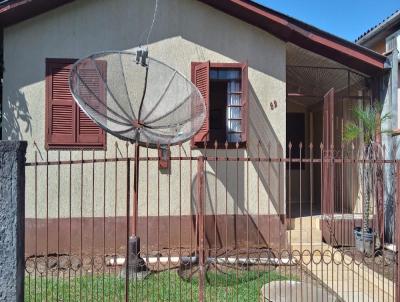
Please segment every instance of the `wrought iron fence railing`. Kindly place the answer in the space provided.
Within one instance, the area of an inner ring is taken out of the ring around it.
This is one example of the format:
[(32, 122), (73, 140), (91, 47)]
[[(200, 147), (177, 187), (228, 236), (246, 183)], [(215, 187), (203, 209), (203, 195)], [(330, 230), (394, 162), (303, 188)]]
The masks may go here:
[[(133, 154), (129, 145), (117, 145), (106, 151), (33, 151), (26, 166), (26, 227), (25, 297), (27, 301), (237, 301), (267, 301), (279, 296), (302, 297), (308, 301), (393, 301), (398, 297), (396, 239), (396, 213), (399, 161), (386, 159), (372, 160), (358, 158), (354, 151), (338, 152), (339, 156), (328, 156), (321, 146), (316, 149), (311, 145), (303, 148), (299, 158), (292, 158), (290, 150), (286, 157), (260, 145), (231, 149), (218, 147), (193, 150), (185, 145), (171, 148), (167, 157), (160, 157), (163, 153), (147, 149), (141, 152), (138, 204), (137, 232), (140, 236), (140, 255), (144, 269), (126, 270), (126, 263), (129, 258), (128, 239), (132, 232), (133, 208)], [(372, 252), (359, 252), (353, 229), (359, 226), (363, 236), (365, 222), (374, 231)], [(361, 174), (366, 165), (374, 167), (371, 201), (367, 210)]]

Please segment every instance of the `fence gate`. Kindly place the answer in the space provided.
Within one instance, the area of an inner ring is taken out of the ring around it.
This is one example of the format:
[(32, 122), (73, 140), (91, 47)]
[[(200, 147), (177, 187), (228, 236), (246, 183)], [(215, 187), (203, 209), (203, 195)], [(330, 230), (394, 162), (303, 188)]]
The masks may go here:
[[(25, 301), (399, 301), (397, 279), (399, 272), (394, 240), (377, 222), (377, 209), (384, 207), (374, 193), (370, 201), (369, 215), (365, 216), (366, 204), (359, 175), (370, 161), (358, 158), (356, 150), (342, 148), (334, 157), (325, 158), (323, 144), (289, 146), (286, 158), (277, 146), (249, 142), (246, 150), (226, 144), (192, 150), (187, 144), (160, 151), (142, 148), (139, 166), (138, 191), (138, 208), (134, 209), (134, 151), (132, 146), (119, 144), (105, 151), (41, 151), (35, 147), (27, 154), (26, 175), (26, 226)], [(385, 209), (399, 200), (394, 189), (400, 186), (400, 178), (390, 179), (382, 176), (386, 171), (398, 176), (400, 165), (395, 161), (383, 159), (372, 163), (376, 181), (372, 185), (373, 193), (385, 188)], [(367, 224), (377, 234), (372, 253), (363, 253), (356, 249), (353, 229), (364, 225), (368, 216)], [(132, 268), (132, 251), (128, 249), (132, 228), (132, 216), (137, 209), (138, 215), (136, 234), (140, 239), (138, 267)], [(334, 210), (327, 213), (322, 210), (327, 190), (334, 195)], [(335, 173), (335, 184), (326, 181), (325, 164), (333, 165)], [(395, 225), (400, 214), (386, 212), (383, 225)], [(400, 232), (395, 232), (398, 241)]]

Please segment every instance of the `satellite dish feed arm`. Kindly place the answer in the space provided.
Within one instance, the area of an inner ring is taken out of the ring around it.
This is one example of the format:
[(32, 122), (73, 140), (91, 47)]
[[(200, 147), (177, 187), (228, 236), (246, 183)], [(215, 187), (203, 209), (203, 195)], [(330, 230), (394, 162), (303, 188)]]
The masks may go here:
[(144, 67), (147, 67), (148, 65), (148, 50), (146, 49), (138, 49), (136, 53), (136, 64), (140, 64)]
[(150, 68), (146, 67), (146, 70), (144, 82), (143, 92), (140, 103), (139, 108), (138, 117), (138, 121), (141, 121), (142, 109), (144, 101), (146, 95), (147, 89), (148, 73), (149, 69)]

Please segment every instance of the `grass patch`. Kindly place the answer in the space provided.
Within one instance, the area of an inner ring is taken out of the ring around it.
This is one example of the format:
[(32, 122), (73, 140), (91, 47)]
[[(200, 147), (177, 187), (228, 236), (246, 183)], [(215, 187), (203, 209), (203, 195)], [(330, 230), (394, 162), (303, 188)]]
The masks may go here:
[[(64, 276), (56, 277), (32, 277), (25, 277), (25, 301), (66, 301), (70, 302), (85, 301), (125, 301), (125, 279), (106, 274), (102, 276), (75, 276), (71, 274), (70, 279), (67, 272)], [(232, 271), (225, 274), (209, 271), (206, 276), (205, 293), (205, 301), (248, 301), (258, 301), (261, 285), (273, 281), (290, 279), (275, 272)], [(180, 278), (176, 271), (166, 271), (159, 273), (153, 273), (144, 280), (138, 281), (129, 281), (129, 293), (130, 301), (184, 301), (198, 301), (198, 278), (193, 278), (192, 281), (186, 281)]]

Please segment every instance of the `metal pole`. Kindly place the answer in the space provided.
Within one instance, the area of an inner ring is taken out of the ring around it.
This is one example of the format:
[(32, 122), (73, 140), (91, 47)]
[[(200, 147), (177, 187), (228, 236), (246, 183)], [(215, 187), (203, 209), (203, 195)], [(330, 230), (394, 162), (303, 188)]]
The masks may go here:
[(135, 144), (135, 152), (134, 173), (134, 186), (133, 207), (133, 214), (132, 231), (132, 235), (133, 237), (137, 237), (137, 233), (138, 213), (138, 197), (139, 177), (139, 149), (140, 147), (137, 141)]
[[(126, 181), (127, 179), (127, 189), (126, 193), (127, 197), (126, 202), (126, 220), (127, 228), (126, 237), (127, 235), (126, 241), (127, 247), (126, 252), (125, 273), (125, 302), (129, 301), (129, 275), (130, 256), (131, 252), (130, 247), (129, 228), (130, 206), (130, 201), (129, 203), (130, 197), (130, 161), (128, 155), (128, 143), (126, 149), (127, 163), (127, 176)], [(116, 165), (117, 167), (117, 162)]]
[(200, 156), (198, 159), (197, 174), (197, 183), (198, 187), (197, 190), (198, 212), (198, 216), (199, 244), (199, 302), (204, 302), (205, 270), (205, 260), (204, 237), (205, 233), (204, 226), (204, 157)]
[[(131, 226), (129, 220), (127, 225), (132, 227), (132, 234), (128, 240), (128, 248), (127, 263), (128, 263), (126, 272), (132, 279), (136, 280), (140, 280), (146, 277), (150, 272), (146, 265), (145, 261), (140, 257), (140, 238), (137, 234), (138, 214), (138, 198), (139, 176), (139, 145), (136, 141), (135, 146), (134, 176), (133, 209), (133, 220)], [(130, 213), (127, 213), (127, 216), (130, 217)], [(129, 170), (128, 172), (128, 179), (129, 177)], [(129, 164), (129, 157), (128, 162)], [(129, 189), (129, 183), (128, 186)]]

